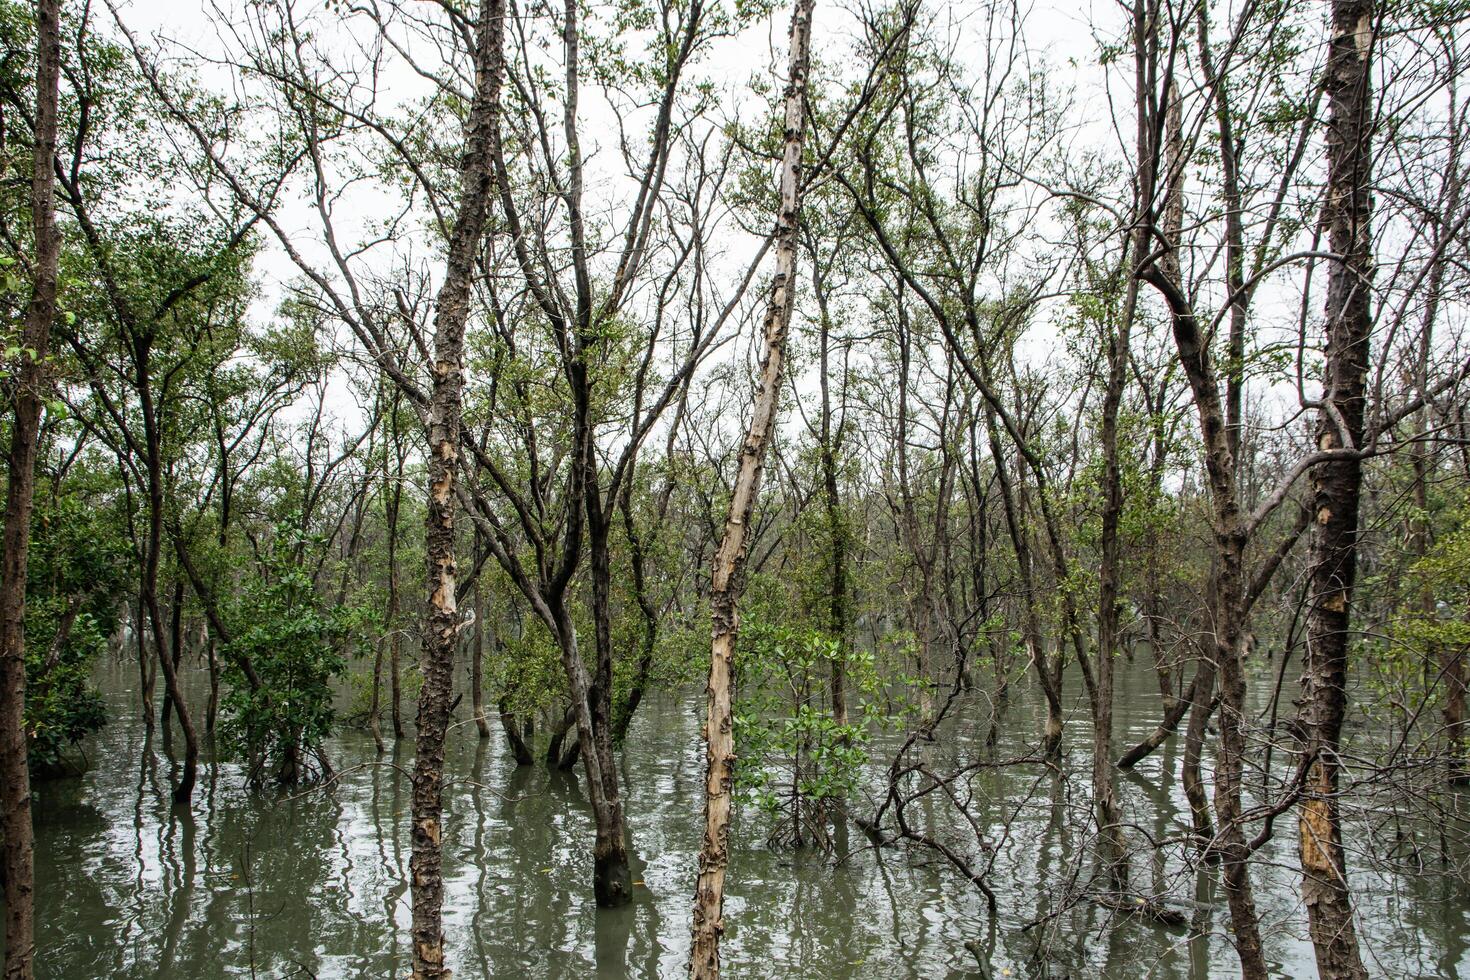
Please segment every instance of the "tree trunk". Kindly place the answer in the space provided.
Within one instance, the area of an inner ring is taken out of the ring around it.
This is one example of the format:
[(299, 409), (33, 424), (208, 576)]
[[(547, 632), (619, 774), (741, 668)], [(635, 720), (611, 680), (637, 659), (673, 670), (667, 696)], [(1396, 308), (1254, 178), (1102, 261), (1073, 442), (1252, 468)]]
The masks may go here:
[[(1360, 458), (1347, 455), (1320, 464), (1311, 472), (1314, 522), (1309, 561), (1311, 588), (1300, 713), (1304, 757), (1310, 762), (1299, 823), (1303, 897), (1320, 975), (1325, 978), (1367, 978), (1356, 936), (1347, 881), (1338, 798), (1340, 736), (1346, 708), (1346, 674), (1352, 599), (1356, 568), (1359, 504), (1362, 478)], [(1333, 0), (1330, 45), (1324, 89), (1330, 104), (1326, 135), (1328, 173), (1323, 218), (1331, 250), (1343, 259), (1329, 265), (1323, 403), (1317, 426), (1318, 450), (1358, 449), (1363, 435), (1372, 315), (1371, 306), (1372, 249), (1370, 236), (1372, 99), (1369, 85), (1374, 22), (1373, 0)]]
[(723, 930), (722, 913), (725, 874), (729, 858), (728, 836), (735, 757), (733, 738), (732, 673), (743, 568), (748, 544), (747, 533), (755, 505), (765, 453), (774, 430), (795, 287), (797, 234), (800, 204), (801, 156), (805, 132), (805, 112), (811, 21), (814, 0), (795, 0), (790, 32), (788, 83), (785, 94), (785, 141), (776, 236), (777, 268), (763, 325), (765, 347), (758, 394), (739, 460), (739, 467), (722, 540), (714, 560), (711, 597), (713, 631), (705, 732), (707, 756), (703, 837), (694, 900), (690, 976), (696, 980), (713, 980), (719, 976), (719, 941)]
[(198, 738), (191, 714), (184, 700), (178, 670), (164, 637), (164, 618), (157, 591), (159, 559), (162, 546), (162, 528), (164, 497), (159, 462), (162, 450), (157, 441), (157, 425), (152, 419), (151, 399), (146, 390), (146, 370), (140, 370), (144, 423), (148, 431), (149, 473), (150, 491), (149, 538), (145, 553), (142, 600), (154, 635), (158, 662), (164, 677), (167, 702), (172, 704), (185, 742), (183, 772), (173, 794), (174, 803), (188, 805), (197, 778)]
[(38, 0), (36, 110), (31, 201), (34, 247), (34, 280), (24, 328), (22, 360), (17, 379), (15, 413), (7, 458), (8, 483), (0, 577), (0, 834), (3, 851), (6, 950), (4, 967), (6, 980), (29, 980), (33, 976), (34, 942), (34, 848), (25, 717), (26, 684), (24, 623), (31, 516), (46, 371), (45, 359), (56, 312), (60, 238), (55, 222), (53, 162), (55, 154), (60, 56), (59, 0)]
[[(402, 457), (400, 455), (397, 476), (387, 501), (388, 547), (388, 582), (387, 621), (389, 633), (389, 673), (391, 718), (394, 740), (401, 740), (405, 734), (402, 722), (400, 653), (401, 649), (401, 631), (397, 622), (399, 607), (399, 588), (397, 550), (398, 529), (403, 475)], [(395, 451), (396, 447), (396, 407), (395, 403)]]
[(376, 753), (380, 755), (386, 750), (382, 735), (380, 714), (382, 680), (384, 638), (380, 640), (375, 646), (369, 713), (369, 727), (374, 739)]
[[(620, 488), (618, 501), (628, 545), (634, 597), (640, 611), (643, 625), (639, 658), (626, 696), (614, 718), (612, 735), (615, 742), (622, 742), (644, 696), (653, 662), (658, 636), (659, 616), (647, 589), (647, 559), (642, 538), (636, 526), (632, 505), (633, 472), (631, 467)], [(658, 517), (661, 523), (667, 515), (668, 489), (662, 496)]]
[(154, 730), (155, 722), (153, 700), (153, 691), (156, 679), (147, 648), (144, 624), (146, 616), (142, 600), (142, 593), (140, 588), (137, 601), (132, 611), (139, 669), (140, 695), (143, 719), (146, 732), (150, 737)]
[[(1025, 496), (1015, 484), (1002, 449), (995, 408), (987, 402), (985, 408), (987, 435), (996, 476), (1001, 491), (1003, 511), (1016, 560), (1021, 587), (1021, 631), (1022, 641), (1043, 693), (1046, 711), (1042, 740), (1043, 757), (1053, 764), (1060, 759), (1063, 729), (1060, 675), (1045, 649), (1038, 606), (1043, 601), (1037, 586), (1027, 518)], [(1024, 471), (1018, 466), (1017, 478), (1024, 479)]]
[[(1128, 276), (1126, 305), (1118, 322), (1110, 332), (1107, 385), (1103, 405), (1100, 439), (1104, 465), (1099, 568), (1099, 603), (1097, 617), (1097, 643), (1092, 694), (1093, 736), (1092, 786), (1095, 817), (1098, 823), (1099, 853), (1112, 889), (1122, 893), (1128, 885), (1126, 847), (1116, 792), (1112, 754), (1114, 683), (1114, 663), (1119, 639), (1121, 570), (1119, 530), (1123, 499), (1118, 423), (1126, 387), (1132, 317), (1137, 309), (1138, 278)], [(1143, 236), (1137, 234), (1132, 254), (1138, 255)]]
[[(1470, 783), (1465, 726), (1466, 684), (1463, 648), (1455, 644), (1434, 641), (1426, 651), (1426, 669), (1437, 662), (1445, 688), (1442, 716), (1448, 751), (1448, 777), (1452, 784)], [(1432, 550), (1428, 487), (1437, 463), (1432, 408), (1428, 403), (1417, 413), (1409, 450), (1413, 476), (1414, 517), (1409, 523), (1410, 554), (1422, 561)], [(1409, 375), (1412, 385), (1421, 395), (1430, 391), (1430, 365), (1435, 327), (1442, 300), (1447, 262), (1439, 261), (1431, 268), (1424, 291), (1423, 323), (1417, 361)], [(1462, 139), (1455, 126), (1451, 130), (1444, 171), (1451, 175), (1439, 210), (1437, 239), (1442, 247), (1455, 235), (1454, 218), (1460, 214), (1463, 183), (1460, 160)], [(1419, 615), (1429, 622), (1438, 617), (1436, 597), (1429, 576), (1420, 576), (1415, 601)]]
[(534, 764), (534, 757), (526, 740), (529, 735), (529, 729), (524, 732), (509, 709), (508, 701), (502, 700), (498, 705), (499, 718), (513, 757), (517, 765), (522, 767)]
[(155, 405), (150, 368), (152, 335), (131, 333), (140, 414), (144, 429), (145, 466), (148, 489), (148, 535), (144, 550), (141, 580), (142, 600), (154, 639), (158, 662), (165, 679), (166, 703), (171, 703), (185, 741), (184, 763), (180, 781), (173, 794), (175, 804), (188, 805), (197, 777), (198, 739), (191, 713), (184, 701), (178, 665), (165, 637), (164, 618), (158, 595), (158, 585), (165, 507), (161, 410)]
[(454, 486), (459, 462), (462, 403), (464, 334), (469, 311), (473, 273), (488, 214), (492, 183), (490, 145), (499, 105), (503, 0), (481, 0), (476, 31), (474, 98), (466, 125), (466, 142), (460, 202), (448, 245), (445, 275), (436, 300), (432, 390), (427, 427), (428, 460), (425, 543), (428, 601), (421, 656), (423, 683), (419, 698), (413, 778), (411, 879), (413, 968), (414, 980), (447, 977), (442, 924), (442, 794), (444, 745), (451, 702), (453, 664), (460, 626), (456, 592)]
[[(643, 537), (638, 529), (632, 502), (636, 457), (630, 461), (628, 470), (619, 487), (618, 504), (628, 545), (634, 598), (640, 610), (643, 622), (640, 656), (627, 694), (614, 719), (613, 737), (615, 742), (621, 743), (645, 694), (656, 650), (659, 633), (660, 617), (648, 591), (647, 572), (648, 558)], [(655, 511), (655, 535), (665, 526), (676, 482), (672, 468), (658, 496)], [(685, 410), (688, 389), (685, 385), (680, 397), (664, 448), (665, 461), (674, 457), (674, 444)]]
[(834, 433), (830, 386), (830, 345), (831, 319), (826, 307), (825, 292), (817, 289), (821, 304), (819, 322), (819, 378), (821, 402), (819, 428), (819, 451), (824, 507), (828, 529), (830, 554), (829, 628), (836, 643), (836, 652), (830, 667), (830, 697), (832, 720), (837, 726), (846, 726), (848, 717), (845, 670), (847, 654), (847, 533), (838, 484), (837, 448), (838, 434)]
[[(1183, 767), (1183, 782), (1198, 839), (1213, 842), (1206, 854), (1220, 860), (1242, 976), (1250, 980), (1264, 980), (1268, 975), (1249, 870), (1250, 851), (1241, 827), (1244, 755), (1246, 683), (1243, 664), (1246, 604), (1243, 564), (1247, 534), (1239, 500), (1239, 461), (1231, 428), (1234, 382), (1228, 380), (1224, 399), (1208, 341), (1182, 284), (1177, 248), (1181, 245), (1183, 222), (1182, 176), (1185, 164), (1181, 111), (1172, 83), (1165, 85), (1165, 166), (1161, 232), (1167, 248), (1151, 263), (1140, 246), (1138, 275), (1159, 290), (1169, 307), (1176, 350), (1194, 399), (1204, 453), (1214, 544), (1208, 598), (1213, 627), (1194, 679)], [(1138, 64), (1140, 130), (1154, 128), (1146, 93), (1155, 89), (1160, 37), (1144, 3), (1134, 6), (1135, 52)], [(1205, 726), (1214, 706), (1212, 692), (1219, 676), (1219, 740), (1214, 777), (1214, 810), (1219, 836), (1208, 833), (1209, 816), (1200, 769)], [(1155, 154), (1141, 150), (1149, 189), (1157, 180), (1148, 162)], [(1147, 219), (1154, 210), (1150, 203), (1140, 214)], [(1227, 365), (1233, 379), (1239, 367)]]
[(220, 674), (218, 654), (215, 637), (209, 636), (204, 638), (206, 657), (209, 679), (209, 693), (206, 708), (206, 722), (205, 727), (206, 735), (212, 737), (215, 731), (218, 711)]
[(575, 718), (572, 707), (568, 706), (563, 713), (562, 718), (551, 732), (544, 760), (547, 770), (558, 769), (562, 756), (562, 749), (567, 733), (571, 731), (575, 723)]
[(1450, 747), (1450, 781), (1456, 785), (1470, 785), (1470, 726), (1466, 720), (1467, 681), (1464, 649), (1454, 644), (1442, 644), (1440, 652), (1442, 670), (1445, 676), (1446, 698), (1442, 713), (1445, 731)]
[[(175, 581), (171, 596), (169, 610), (169, 639), (167, 652), (160, 648), (160, 655), (170, 656), (175, 672), (180, 669), (182, 660), (183, 632), (182, 627), (183, 586), (182, 581)], [(165, 744), (170, 742), (170, 714), (173, 707), (173, 698), (166, 693), (161, 720)]]
[(483, 685), (484, 623), (484, 605), (480, 578), (477, 576), (474, 587), (474, 603), (475, 621), (471, 655), (470, 676), (472, 711), (479, 738), (486, 739), (490, 737), (490, 730), (485, 711)]
[(620, 796), (613, 756), (614, 727), (612, 709), (613, 668), (612, 664), (610, 515), (604, 507), (594, 462), (588, 461), (585, 504), (589, 547), (589, 575), (591, 582), (596, 667), (589, 694), (594, 748), (600, 757), (599, 772), (604, 782), (604, 794), (614, 800)]
[[(1250, 980), (1264, 980), (1268, 975), (1249, 871), (1249, 851), (1242, 828), (1243, 767), (1246, 748), (1245, 729), (1246, 683), (1243, 662), (1244, 635), (1243, 576), (1244, 536), (1235, 529), (1234, 519), (1220, 517), (1217, 523), (1230, 530), (1217, 532), (1215, 607), (1216, 628), (1213, 655), (1218, 658), (1220, 691), (1219, 716), (1219, 739), (1214, 776), (1214, 808), (1218, 829), (1218, 847), (1242, 976)], [(1234, 511), (1233, 500), (1220, 500), (1220, 512)], [(1196, 689), (1197, 706), (1201, 688)]]
[(560, 600), (553, 610), (571, 702), (571, 713), (578, 740), (560, 764), (567, 769), (579, 756), (582, 762), (595, 825), (594, 858), (594, 896), (598, 907), (616, 907), (631, 901), (631, 868), (626, 846), (626, 829), (623, 809), (615, 772), (608, 771), (612, 766), (610, 724), (599, 732), (595, 726), (593, 710), (594, 693), (578, 648), (575, 625)]

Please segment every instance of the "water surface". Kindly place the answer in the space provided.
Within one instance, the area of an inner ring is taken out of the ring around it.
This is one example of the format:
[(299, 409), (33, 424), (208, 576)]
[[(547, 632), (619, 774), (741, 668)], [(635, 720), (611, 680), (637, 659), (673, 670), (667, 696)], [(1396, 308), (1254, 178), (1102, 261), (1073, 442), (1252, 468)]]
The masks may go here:
[[(86, 748), (93, 764), (84, 776), (36, 785), (39, 978), (398, 977), (407, 976), (409, 741), (379, 761), (367, 733), (346, 730), (329, 742), (330, 758), (345, 774), (332, 788), (292, 796), (247, 788), (236, 766), (205, 767), (191, 811), (176, 815), (169, 804), (171, 762), (137, 717), (136, 669), (109, 664), (99, 674), (112, 721)], [(984, 772), (973, 782), (981, 830), (998, 846), (991, 878), (1001, 908), (993, 921), (979, 892), (930, 851), (870, 849), (860, 833), (838, 837), (840, 856), (772, 851), (763, 844), (767, 828), (755, 810), (738, 814), (726, 905), (725, 965), (730, 977), (980, 977), (977, 950), (995, 976), (1207, 978), (1237, 975), (1221, 897), (1208, 873), (1196, 883), (1183, 869), (1184, 845), (1168, 847), (1161, 862), (1134, 858), (1135, 879), (1168, 891), (1194, 918), (1199, 933), (1126, 919), (1092, 902), (1054, 916), (1066, 884), (1086, 877), (1086, 716), (1078, 703), (1067, 728), (1072, 780), (1056, 780), (1027, 765)], [(590, 815), (575, 778), (514, 765), (499, 736), (480, 741), (461, 706), (446, 756), (446, 940), (456, 977), (679, 977), (685, 968), (702, 787), (701, 697), (646, 700), (620, 757), (635, 858), (636, 901), (621, 910), (597, 911), (590, 898)], [(1352, 871), (1370, 971), (1400, 980), (1470, 976), (1470, 892), (1430, 859), (1421, 873)], [(1315, 975), (1296, 889), (1294, 823), (1285, 818), (1254, 869), (1269, 958), (1282, 977)], [(1179, 836), (1189, 817), (1175, 778), (1177, 754), (1163, 749), (1120, 783), (1135, 842)], [(937, 772), (983, 755), (991, 708), (977, 696), (929, 757)], [(1139, 737), (1157, 720), (1157, 684), (1140, 664), (1119, 677), (1119, 743)], [(1039, 728), (1038, 705), (1018, 686), (1004, 717), (993, 759), (1021, 756)], [(952, 841), (979, 862), (973, 831), (938, 801), (910, 811), (920, 830)], [(1412, 826), (1377, 830), (1430, 841), (1434, 828)], [(1463, 796), (1454, 802), (1463, 820), (1470, 808)], [(1254, 683), (1258, 703), (1270, 684)], [(877, 755), (896, 735), (879, 737)]]

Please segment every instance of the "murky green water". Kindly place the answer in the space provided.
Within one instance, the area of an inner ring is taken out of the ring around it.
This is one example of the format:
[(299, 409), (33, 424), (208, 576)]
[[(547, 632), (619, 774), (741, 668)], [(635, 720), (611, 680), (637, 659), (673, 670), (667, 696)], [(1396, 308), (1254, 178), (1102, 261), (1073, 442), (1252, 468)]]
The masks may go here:
[[(409, 741), (377, 765), (370, 736), (352, 731), (332, 740), (331, 758), (348, 773), (334, 788), (291, 798), (248, 790), (233, 766), (205, 769), (191, 815), (169, 819), (169, 759), (143, 739), (132, 668), (108, 667), (102, 675), (113, 722), (87, 749), (94, 764), (86, 776), (41, 784), (36, 790), (39, 976), (47, 980), (117, 977), (400, 977), (406, 975)], [(729, 883), (725, 961), (732, 977), (982, 977), (967, 940), (989, 958), (993, 976), (1228, 977), (1236, 973), (1221, 896), (1177, 879), (1179, 846), (1162, 868), (1135, 859), (1134, 875), (1175, 885), (1204, 934), (1123, 920), (1092, 902), (1027, 930), (1054, 909), (1065, 881), (1089, 869), (1077, 846), (1085, 832), (1085, 776), (1064, 784), (1026, 767), (999, 769), (974, 784), (995, 803), (977, 809), (982, 828), (995, 841), (1011, 820), (992, 872), (1001, 914), (992, 922), (977, 891), (928, 852), (868, 850), (860, 833), (843, 842), (846, 857), (769, 852), (758, 814), (743, 815)], [(702, 771), (697, 711), (701, 698), (646, 702), (621, 757), (636, 862), (637, 900), (626, 909), (598, 912), (590, 898), (589, 816), (576, 780), (541, 768), (516, 769), (498, 737), (479, 741), (461, 706), (448, 757), (445, 909), (448, 946), (457, 977), (678, 977), (685, 966)], [(1430, 862), (1425, 873), (1353, 874), (1371, 972), (1396, 978), (1470, 976), (1470, 893)], [(1297, 904), (1293, 824), (1282, 821), (1279, 841), (1262, 851), (1255, 877), (1270, 958), (1282, 976), (1313, 976), (1303, 914)], [(1181, 793), (1157, 791), (1160, 767), (1177, 768), (1177, 755), (1163, 751), (1122, 784), (1134, 837), (1178, 835), (1188, 818)], [(1119, 744), (1145, 731), (1158, 712), (1155, 683), (1140, 665), (1119, 679)], [(981, 752), (989, 713), (977, 700), (931, 761), (941, 768)], [(1039, 729), (1033, 704), (1019, 691), (1006, 717), (996, 755), (1003, 760)], [(962, 833), (950, 808), (937, 806), (911, 814), (936, 835)], [(1068, 740), (1084, 742), (1085, 711), (1078, 705)], [(1073, 745), (1074, 769), (1085, 773), (1084, 745)]]

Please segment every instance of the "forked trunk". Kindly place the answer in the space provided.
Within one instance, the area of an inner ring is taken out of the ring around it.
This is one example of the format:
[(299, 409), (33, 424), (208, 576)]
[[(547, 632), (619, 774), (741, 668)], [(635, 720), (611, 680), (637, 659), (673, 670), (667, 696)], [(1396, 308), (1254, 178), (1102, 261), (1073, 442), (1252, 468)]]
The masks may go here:
[(593, 692), (578, 647), (575, 627), (565, 608), (559, 605), (554, 613), (571, 703), (570, 713), (577, 737), (576, 756), (569, 754), (562, 767), (579, 756), (582, 762), (595, 825), (593, 884), (596, 903), (600, 907), (616, 907), (631, 901), (631, 868), (626, 845), (626, 825), (615, 772), (607, 771), (612, 766), (610, 725), (600, 732), (595, 728), (592, 708)]

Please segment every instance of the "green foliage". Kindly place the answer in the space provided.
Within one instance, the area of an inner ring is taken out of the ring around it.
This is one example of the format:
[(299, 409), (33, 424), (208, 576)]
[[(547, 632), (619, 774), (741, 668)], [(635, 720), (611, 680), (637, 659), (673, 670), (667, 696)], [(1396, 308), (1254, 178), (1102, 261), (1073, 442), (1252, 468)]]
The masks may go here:
[(120, 537), (121, 514), (85, 490), (96, 490), (78, 480), (78, 489), (60, 496), (40, 495), (34, 512), (26, 616), (26, 663), (27, 677), (26, 726), (30, 739), (30, 761), (38, 774), (64, 769), (66, 753), (105, 723), (102, 698), (90, 682), (93, 665), (106, 652), (108, 637), (117, 629), (118, 597), (127, 576), (129, 555), (126, 541)]
[(535, 711), (547, 705), (565, 689), (565, 678), (560, 666), (560, 651), (554, 637), (539, 619), (526, 616), (515, 629), (496, 630), (497, 641), (494, 655), (489, 657), (486, 673), (492, 687), (500, 692), (506, 706), (512, 713), (523, 714)]
[[(282, 783), (295, 783), (302, 777), (307, 758), (331, 732), (335, 719), (332, 682), (346, 667), (347, 654), (361, 650), (373, 622), (366, 608), (329, 604), (318, 592), (296, 546), (306, 544), (290, 525), (279, 526), (268, 550), (262, 555), (256, 574), (245, 585), (231, 613), (235, 631), (226, 649), (225, 675), (230, 687), (222, 701), (226, 737), (222, 742), (234, 756), (246, 760), (251, 779), (258, 782), (269, 768)], [(261, 683), (259, 690), (250, 687), (241, 664), (248, 659)]]
[[(1466, 615), (1470, 600), (1470, 502), (1460, 501), (1440, 518), (1448, 526), (1424, 556), (1409, 562), (1404, 585), (1411, 590), (1395, 622), (1401, 655), (1412, 661), (1431, 651), (1449, 647), (1470, 647), (1470, 624)], [(1407, 676), (1417, 674), (1411, 662), (1400, 665)], [(1417, 520), (1428, 520), (1427, 515), (1416, 515)], [(1388, 651), (1381, 651), (1380, 659), (1389, 656)]]
[[(774, 824), (768, 842), (793, 846), (824, 841), (823, 816), (826, 806), (855, 792), (869, 755), (867, 746), (873, 724), (877, 722), (882, 692), (872, 654), (849, 650), (829, 633), (809, 628), (774, 626), (757, 621), (742, 626), (737, 656), (739, 678), (735, 718), (735, 740), (742, 763), (736, 770), (739, 800), (756, 805)], [(844, 663), (848, 680), (849, 714), (847, 724), (839, 724), (832, 714), (829, 682), (833, 663)]]

